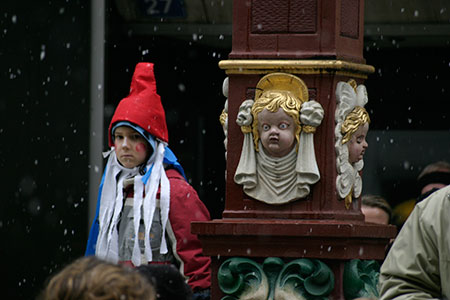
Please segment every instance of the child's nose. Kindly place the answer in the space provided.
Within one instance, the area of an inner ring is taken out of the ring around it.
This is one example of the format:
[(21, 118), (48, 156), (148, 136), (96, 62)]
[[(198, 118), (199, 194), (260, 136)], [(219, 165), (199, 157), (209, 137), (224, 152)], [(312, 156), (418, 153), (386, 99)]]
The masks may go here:
[(122, 147), (128, 147), (128, 139), (125, 137), (123, 140)]

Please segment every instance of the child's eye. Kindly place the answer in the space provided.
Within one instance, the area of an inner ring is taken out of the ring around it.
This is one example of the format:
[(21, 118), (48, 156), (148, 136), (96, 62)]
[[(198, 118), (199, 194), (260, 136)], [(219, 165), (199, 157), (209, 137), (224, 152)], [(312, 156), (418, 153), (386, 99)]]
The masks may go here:
[(136, 134), (131, 137), (135, 140), (138, 140), (141, 136), (138, 134)]
[(279, 126), (280, 129), (287, 129), (288, 128), (288, 124), (284, 123), (281, 123)]
[(263, 130), (266, 131), (270, 129), (270, 126), (266, 124), (265, 123), (262, 127)]
[(123, 136), (121, 135), (115, 135), (115, 139), (123, 139)]

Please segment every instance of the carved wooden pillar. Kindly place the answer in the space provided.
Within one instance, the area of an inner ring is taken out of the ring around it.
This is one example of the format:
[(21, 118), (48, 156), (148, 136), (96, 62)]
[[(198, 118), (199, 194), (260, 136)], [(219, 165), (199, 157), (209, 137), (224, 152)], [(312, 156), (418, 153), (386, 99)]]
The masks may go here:
[[(387, 243), (396, 234), (393, 226), (378, 225), (365, 223), (361, 212), (359, 199), (355, 199), (347, 209), (336, 190), (337, 169), (336, 164), (335, 135), (336, 86), (338, 82), (353, 79), (360, 85), (374, 71), (374, 67), (364, 64), (363, 47), (364, 0), (234, 0), (233, 5), (233, 42), (229, 60), (221, 61), (218, 66), (224, 70), (229, 78), (227, 172), (226, 201), (222, 219), (192, 224), (192, 231), (198, 235), (203, 245), (205, 255), (211, 256), (213, 260), (212, 299), (220, 299), (226, 295), (219, 289), (217, 277), (221, 266), (230, 258), (248, 258), (262, 266), (267, 258), (275, 257), (281, 259), (285, 264), (303, 258), (320, 260), (332, 271), (334, 279), (333, 288), (328, 297), (335, 299), (344, 299), (344, 270), (352, 259), (371, 260), (383, 260)], [(321, 178), (317, 183), (311, 186), (311, 192), (307, 197), (282, 205), (270, 205), (247, 196), (240, 185), (234, 183), (234, 175), (239, 162), (243, 141), (242, 129), (235, 123), (239, 107), (244, 100), (254, 98), (256, 85), (263, 76), (275, 72), (289, 73), (301, 78), (308, 87), (309, 99), (320, 103), (324, 111), (324, 119), (314, 135), (315, 154)]]

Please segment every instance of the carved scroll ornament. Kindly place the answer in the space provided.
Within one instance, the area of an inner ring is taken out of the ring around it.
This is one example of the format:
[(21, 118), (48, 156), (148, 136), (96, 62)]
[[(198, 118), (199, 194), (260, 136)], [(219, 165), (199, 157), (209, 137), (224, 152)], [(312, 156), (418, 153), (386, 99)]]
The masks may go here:
[(270, 257), (265, 259), (262, 265), (248, 258), (235, 257), (226, 260), (220, 267), (218, 273), (218, 283), (221, 290), (226, 296), (220, 300), (248, 299), (257, 300), (301, 300), (326, 299), (334, 288), (334, 274), (328, 266), (319, 260), (303, 258), (294, 260), (288, 263), (284, 263), (282, 259), (275, 257)]

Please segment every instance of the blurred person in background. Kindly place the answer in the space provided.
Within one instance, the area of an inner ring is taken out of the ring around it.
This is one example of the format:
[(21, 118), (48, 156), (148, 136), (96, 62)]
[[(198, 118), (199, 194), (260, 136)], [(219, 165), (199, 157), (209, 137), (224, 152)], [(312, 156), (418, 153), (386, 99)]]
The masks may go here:
[(385, 224), (386, 225), (390, 224), (391, 219), (392, 215), (392, 211), (391, 207), (387, 201), (383, 197), (376, 195), (367, 194), (362, 196), (361, 201), (361, 210), (365, 217), (365, 222), (381, 224)]
[(419, 202), (437, 190), (446, 186), (450, 184), (450, 163), (443, 161), (437, 161), (426, 166), (419, 175), (417, 179), (419, 191), (419, 195), (416, 202)]
[(37, 300), (58, 300), (62, 299), (69, 300), (139, 300), (156, 300), (155, 288), (138, 272), (132, 268), (107, 262), (94, 256), (79, 258), (68, 265), (50, 278)]
[[(388, 225), (391, 224), (392, 215), (392, 211), (391, 207), (385, 198), (378, 195), (366, 194), (361, 197), (361, 210), (365, 217), (365, 222), (384, 225)], [(394, 239), (391, 239), (385, 249), (385, 253), (388, 253), (393, 243)]]
[(437, 190), (450, 184), (450, 164), (446, 161), (436, 161), (425, 166), (417, 178), (417, 197), (412, 199), (407, 200), (400, 203), (393, 208), (393, 218), (392, 222), (400, 229), (412, 211), (415, 205)]

